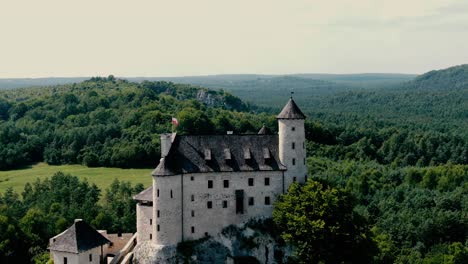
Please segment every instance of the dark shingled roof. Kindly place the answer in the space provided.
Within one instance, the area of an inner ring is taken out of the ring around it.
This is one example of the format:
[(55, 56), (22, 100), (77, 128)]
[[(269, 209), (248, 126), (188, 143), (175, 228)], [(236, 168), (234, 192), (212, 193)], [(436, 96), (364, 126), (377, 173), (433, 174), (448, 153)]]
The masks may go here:
[(133, 195), (133, 199), (137, 201), (148, 202), (152, 202), (153, 196), (152, 198), (153, 192), (153, 188), (152, 186), (146, 189), (134, 196)]
[(258, 134), (264, 135), (268, 135), (272, 134), (270, 129), (265, 126), (264, 124), (260, 130), (259, 130)]
[(287, 104), (284, 107), (280, 113), (277, 117), (277, 119), (305, 119), (306, 117), (299, 108), (294, 101), (292, 97), (291, 97)]
[(77, 253), (89, 250), (105, 244), (109, 243), (110, 241), (85, 222), (81, 220), (75, 220), (74, 224), (66, 230), (60, 234), (50, 239), (50, 244), (49, 249), (57, 251), (73, 253)]
[(167, 156), (163, 158), (152, 174), (154, 176), (167, 176), (185, 173), (224, 172), (247, 171), (279, 171), (286, 170), (285, 166), (281, 164), (278, 155), (278, 135), (192, 135), (181, 136), (177, 135), (174, 140)]

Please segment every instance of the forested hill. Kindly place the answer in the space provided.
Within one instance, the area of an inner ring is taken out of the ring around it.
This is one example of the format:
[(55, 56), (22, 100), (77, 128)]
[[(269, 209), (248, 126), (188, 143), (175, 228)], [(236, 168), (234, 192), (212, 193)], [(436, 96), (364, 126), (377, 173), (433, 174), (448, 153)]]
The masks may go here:
[(437, 71), (432, 71), (417, 77), (416, 79), (388, 89), (370, 89), (363, 91), (350, 91), (337, 94), (323, 101), (310, 111), (317, 112), (339, 114), (345, 113), (368, 117), (392, 123), (398, 126), (410, 126), (414, 129), (433, 130), (444, 132), (456, 132), (467, 136), (468, 124), (468, 64)]
[(464, 90), (468, 89), (468, 64), (461, 65), (452, 67), (442, 70), (437, 70), (431, 71), (419, 76), (412, 81), (407, 84), (406, 88), (416, 88), (428, 90), (431, 89), (443, 90), (464, 89)]
[(43, 87), (6, 90), (0, 92), (0, 169), (8, 169), (35, 162), (44, 161), (50, 164), (66, 164), (81, 163), (90, 166), (133, 167), (151, 167), (156, 165), (159, 159), (159, 134), (171, 131), (171, 116), (177, 116), (181, 122), (179, 130), (189, 133), (226, 133), (226, 129), (238, 132), (256, 132), (265, 120), (267, 115), (256, 116), (245, 112), (250, 108), (238, 98), (222, 91), (211, 91), (207, 89), (183, 84), (175, 84), (167, 82), (150, 82), (134, 83), (110, 77), (106, 78), (93, 78), (82, 83)]

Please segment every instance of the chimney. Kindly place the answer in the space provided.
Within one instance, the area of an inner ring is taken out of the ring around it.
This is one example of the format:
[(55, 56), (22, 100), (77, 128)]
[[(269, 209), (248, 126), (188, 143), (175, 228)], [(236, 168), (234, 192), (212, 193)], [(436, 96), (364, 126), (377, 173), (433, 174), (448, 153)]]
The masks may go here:
[(170, 133), (160, 134), (161, 152), (161, 158), (162, 158), (166, 157), (170, 149), (172, 142), (172, 136)]
[(74, 222), (76, 223), (81, 222), (84, 220), (82, 219), (75, 219)]

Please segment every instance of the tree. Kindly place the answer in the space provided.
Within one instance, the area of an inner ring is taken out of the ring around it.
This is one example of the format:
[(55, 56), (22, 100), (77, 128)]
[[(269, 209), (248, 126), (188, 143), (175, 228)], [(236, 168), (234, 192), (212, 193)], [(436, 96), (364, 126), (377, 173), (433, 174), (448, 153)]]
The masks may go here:
[(290, 186), (288, 193), (280, 196), (276, 203), (273, 213), (273, 218), (283, 232), (282, 237), (297, 247), (297, 254), (301, 263), (316, 263), (320, 262), (331, 263), (351, 262), (356, 263), (368, 263), (375, 251), (375, 246), (370, 237), (370, 230), (362, 217), (353, 212), (354, 203), (351, 195), (342, 189), (334, 188), (325, 183), (314, 181), (308, 181), (304, 186), (295, 183)]

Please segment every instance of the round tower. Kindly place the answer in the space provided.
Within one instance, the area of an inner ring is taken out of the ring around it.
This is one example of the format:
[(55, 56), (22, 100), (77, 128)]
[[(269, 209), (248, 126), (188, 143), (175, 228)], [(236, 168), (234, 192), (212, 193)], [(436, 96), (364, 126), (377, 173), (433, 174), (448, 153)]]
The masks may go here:
[(305, 135), (305, 131), (304, 122), (306, 117), (299, 108), (291, 96), (290, 100), (288, 102), (277, 117), (278, 123), (279, 145), (279, 157), (283, 165), (287, 166), (287, 170), (284, 174), (284, 183), (285, 191), (289, 188), (290, 184), (295, 181), (303, 184), (306, 180), (307, 171), (306, 158)]

